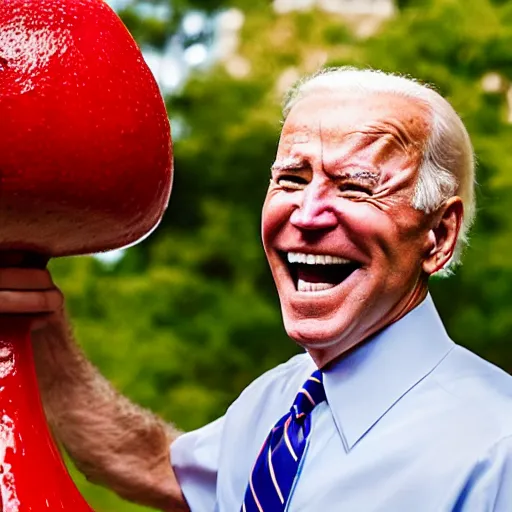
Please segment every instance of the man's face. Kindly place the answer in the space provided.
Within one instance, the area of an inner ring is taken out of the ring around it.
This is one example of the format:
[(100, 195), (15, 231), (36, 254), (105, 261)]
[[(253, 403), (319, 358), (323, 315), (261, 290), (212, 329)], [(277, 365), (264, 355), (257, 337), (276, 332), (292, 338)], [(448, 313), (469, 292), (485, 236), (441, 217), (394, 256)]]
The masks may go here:
[(319, 366), (325, 365), (356, 344), (404, 314), (422, 300), (426, 293), (426, 275), (422, 268), (423, 260), (432, 248), (431, 226), (433, 217), (412, 208), (412, 203), (423, 146), (429, 131), (429, 111), (418, 101), (389, 94), (364, 96), (353, 92), (333, 92), (308, 96), (293, 107), (283, 127), (271, 180), (263, 210), (262, 227), (263, 243), (280, 297), (285, 327), (289, 336), (308, 349)]

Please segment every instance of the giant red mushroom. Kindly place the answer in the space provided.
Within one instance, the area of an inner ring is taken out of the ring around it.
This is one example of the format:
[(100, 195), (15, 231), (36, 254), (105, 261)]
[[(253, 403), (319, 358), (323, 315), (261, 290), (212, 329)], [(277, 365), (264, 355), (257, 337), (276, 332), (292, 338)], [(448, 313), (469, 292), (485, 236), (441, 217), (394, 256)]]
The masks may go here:
[[(172, 175), (172, 151), (168, 118), (158, 87), (135, 42), (116, 14), (101, 0), (1, 0), (0, 12), (0, 267), (17, 263), (43, 265), (49, 258), (110, 250), (134, 243), (153, 229), (162, 217), (169, 197)], [(28, 326), (26, 321), (4, 318), (0, 320), (0, 493), (3, 512), (53, 511), (83, 512), (91, 510), (72, 483), (49, 432), (41, 405), (33, 363)]]

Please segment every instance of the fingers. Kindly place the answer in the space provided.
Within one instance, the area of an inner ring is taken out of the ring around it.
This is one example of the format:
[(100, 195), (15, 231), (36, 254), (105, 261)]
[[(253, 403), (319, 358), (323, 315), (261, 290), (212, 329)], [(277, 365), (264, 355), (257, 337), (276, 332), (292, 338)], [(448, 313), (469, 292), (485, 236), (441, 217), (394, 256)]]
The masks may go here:
[(64, 300), (61, 291), (53, 287), (53, 289), (40, 291), (30, 291), (6, 290), (0, 291), (0, 314), (30, 314), (53, 313), (62, 309)]
[(54, 283), (48, 270), (13, 268), (0, 268), (0, 293), (6, 290), (49, 290), (54, 288)]
[(0, 315), (50, 315), (62, 309), (64, 300), (61, 292), (55, 286), (50, 274), (47, 270), (42, 270), (30, 268), (0, 268)]

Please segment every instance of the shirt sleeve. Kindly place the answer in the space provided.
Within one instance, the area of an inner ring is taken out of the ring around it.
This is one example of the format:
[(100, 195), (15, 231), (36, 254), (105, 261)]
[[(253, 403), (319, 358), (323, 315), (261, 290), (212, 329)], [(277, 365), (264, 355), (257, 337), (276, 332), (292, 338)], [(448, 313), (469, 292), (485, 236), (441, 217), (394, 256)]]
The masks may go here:
[(487, 456), (481, 459), (475, 468), (466, 486), (465, 491), (459, 500), (459, 506), (454, 507), (454, 512), (512, 512), (512, 437), (506, 437), (500, 441), (488, 452)]
[(197, 430), (184, 434), (176, 439), (171, 445), (171, 463), (181, 488), (191, 512), (214, 512), (216, 500), (216, 486), (222, 433), (225, 419), (222, 417), (217, 420)]

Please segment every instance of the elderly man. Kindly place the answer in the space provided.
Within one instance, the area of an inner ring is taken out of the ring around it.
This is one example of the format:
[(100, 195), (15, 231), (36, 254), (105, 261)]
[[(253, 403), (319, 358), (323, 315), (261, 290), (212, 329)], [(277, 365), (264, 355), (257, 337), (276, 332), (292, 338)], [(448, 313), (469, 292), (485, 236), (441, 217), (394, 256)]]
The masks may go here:
[(434, 91), (411, 80), (375, 71), (341, 68), (324, 71), (300, 83), (290, 94), (284, 110), (285, 120), (263, 210), (262, 225), (263, 244), (279, 294), (285, 327), (289, 336), (307, 351), (265, 374), (249, 386), (219, 420), (197, 431), (183, 435), (115, 393), (81, 354), (69, 334), (59, 294), (46, 271), (6, 269), (1, 271), (0, 309), (4, 313), (38, 313), (33, 330), (40, 383), (51, 424), (81, 470), (92, 480), (107, 485), (128, 499), (164, 510), (220, 511), (430, 512), (459, 511), (512, 511), (512, 378), (450, 340), (428, 293), (428, 278), (457, 262), (474, 214), (472, 148), (467, 132), (451, 106)]

